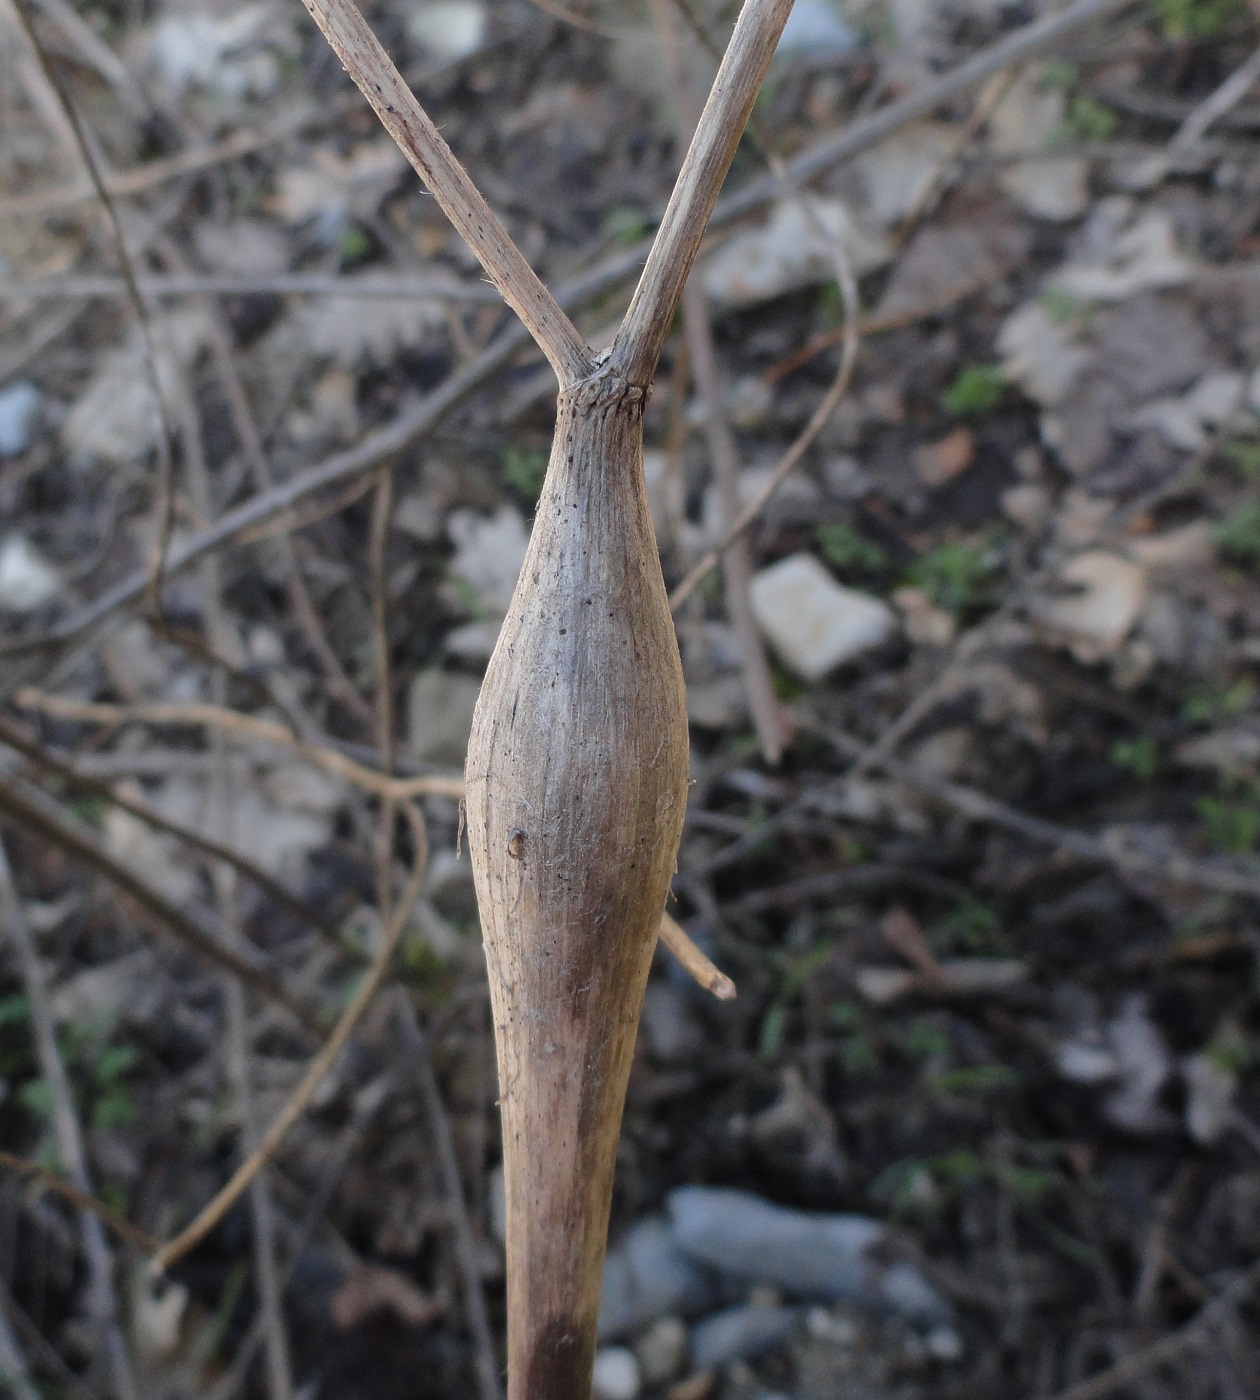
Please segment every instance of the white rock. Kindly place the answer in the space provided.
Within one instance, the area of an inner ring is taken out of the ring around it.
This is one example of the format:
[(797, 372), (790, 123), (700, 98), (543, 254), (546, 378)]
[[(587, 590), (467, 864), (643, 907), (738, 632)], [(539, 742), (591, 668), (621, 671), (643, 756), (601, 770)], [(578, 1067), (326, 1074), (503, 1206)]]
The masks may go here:
[(666, 1315), (691, 1315), (713, 1306), (720, 1296), (716, 1276), (681, 1252), (666, 1222), (655, 1215), (636, 1222), (608, 1252), (604, 1266), (598, 1326), (600, 1339), (611, 1339), (625, 1336)]
[(1143, 568), (1117, 555), (1102, 551), (1087, 551), (1069, 560), (1060, 571), (1060, 580), (1079, 591), (1043, 603), (1037, 610), (1038, 621), (1052, 633), (1061, 636), (1072, 653), (1084, 664), (1092, 664), (1115, 651), (1129, 633), (1141, 610), (1147, 596), (1147, 575)]
[(965, 1352), (963, 1340), (958, 1330), (946, 1323), (932, 1328), (925, 1340), (925, 1348), (929, 1356), (940, 1362), (949, 1363), (961, 1360)]
[(172, 903), (182, 905), (191, 899), (199, 886), (194, 870), (180, 860), (180, 848), (175, 838), (155, 831), (138, 818), (112, 805), (105, 813), (103, 831), (106, 847), (123, 865), (143, 874), (145, 880)]
[(593, 1394), (600, 1400), (635, 1400), (643, 1386), (639, 1364), (633, 1352), (624, 1347), (606, 1347), (596, 1353), (592, 1382)]
[(1156, 1101), (1172, 1070), (1172, 1061), (1159, 1030), (1151, 1020), (1143, 996), (1133, 995), (1126, 998), (1119, 1014), (1107, 1027), (1106, 1036), (1117, 1062), (1120, 1086), (1104, 1100), (1103, 1111), (1111, 1122), (1124, 1130), (1137, 1133), (1158, 1132), (1171, 1126), (1170, 1115)]
[(41, 401), (40, 390), (28, 380), (17, 380), (0, 391), (0, 457), (16, 456), (25, 451), (29, 442), (30, 429)]
[(1185, 766), (1211, 770), (1230, 780), (1245, 782), (1260, 771), (1260, 734), (1249, 728), (1239, 725), (1213, 731), (1182, 743), (1176, 750), (1177, 761)]
[(1003, 373), (1043, 407), (1051, 407), (1062, 403), (1092, 358), (1092, 352), (1078, 340), (1072, 328), (1054, 319), (1044, 305), (1035, 301), (1018, 309), (1003, 324), (997, 339)]
[(53, 599), (61, 588), (61, 580), (55, 568), (43, 558), (23, 535), (10, 535), (0, 545), (0, 610), (16, 613), (28, 613), (38, 610)]
[(896, 616), (884, 601), (839, 585), (821, 563), (810, 554), (798, 553), (754, 575), (750, 585), (750, 603), (759, 626), (782, 659), (806, 680), (817, 680), (845, 662), (886, 641), (896, 628)]
[(649, 1385), (656, 1386), (668, 1381), (680, 1372), (686, 1360), (688, 1348), (688, 1333), (685, 1323), (677, 1316), (665, 1316), (652, 1324), (636, 1343), (635, 1350), (644, 1381)]
[(414, 756), (435, 761), (462, 764), (466, 754), (474, 707), (481, 685), (473, 678), (437, 669), (425, 669), (414, 677), (408, 690), (407, 709), (407, 748)]
[(52, 993), (52, 1009), (56, 1020), (63, 1024), (94, 1024), (112, 1027), (125, 1015), (132, 1021), (144, 1020), (161, 1006), (163, 998), (154, 953), (149, 949), (144, 949), (115, 961), (86, 968), (59, 984)]
[(799, 1309), (778, 1305), (751, 1303), (725, 1310), (706, 1318), (694, 1328), (691, 1345), (692, 1365), (699, 1371), (706, 1371), (763, 1353), (782, 1342), (792, 1330), (799, 1316)]
[(912, 125), (858, 159), (858, 167), (863, 180), (870, 214), (883, 227), (899, 223), (918, 208), (959, 142), (959, 127), (945, 123), (921, 122)]
[(471, 588), (479, 604), (500, 617), (507, 611), (528, 546), (528, 531), (520, 512), (506, 504), (492, 517), (469, 510), (452, 511), (447, 527), (448, 534), (457, 547), (450, 569)]
[(458, 61), (478, 51), (484, 42), (487, 18), (486, 6), (478, 0), (427, 0), (427, 3), (408, 6), (406, 22), (408, 36), (436, 58), (448, 62)]
[(1186, 1058), (1182, 1063), (1181, 1072), (1187, 1095), (1185, 1113), (1186, 1128), (1192, 1139), (1201, 1146), (1211, 1146), (1220, 1140), (1230, 1126), (1233, 1113), (1233, 1101), (1237, 1086), (1237, 1076), (1208, 1054), (1202, 1052)]
[[(1045, 151), (1060, 132), (1066, 111), (1066, 95), (1060, 90), (1041, 87), (1039, 69), (1030, 69), (1017, 80), (990, 117), (991, 146), (997, 155), (1010, 156)], [(1036, 217), (1057, 221), (1071, 220), (1083, 213), (1088, 203), (1087, 164), (1083, 158), (1068, 156), (1050, 156), (1018, 161), (1003, 168), (999, 176), (1000, 187), (1026, 211)]]
[(843, 55), (855, 48), (859, 41), (859, 34), (841, 15), (839, 6), (830, 0), (797, 0), (783, 29), (776, 52), (776, 57), (785, 57), (797, 53), (806, 53), (812, 58)]
[(811, 202), (814, 218), (795, 199), (775, 205), (766, 224), (737, 233), (706, 260), (702, 272), (702, 284), (707, 295), (720, 306), (737, 307), (760, 303), (803, 287), (836, 279), (835, 242), (842, 246), (855, 276), (860, 276), (888, 262), (892, 251), (882, 238), (861, 229), (842, 200), (814, 198)]
[(1055, 1066), (1063, 1077), (1074, 1083), (1091, 1084), (1103, 1083), (1118, 1077), (1119, 1065), (1113, 1053), (1103, 1045), (1080, 1040), (1071, 1040), (1060, 1043), (1054, 1050)]
[(934, 1324), (950, 1320), (950, 1306), (911, 1263), (880, 1257), (888, 1242), (884, 1223), (859, 1215), (809, 1213), (782, 1207), (740, 1190), (691, 1186), (675, 1189), (667, 1198), (673, 1241), (689, 1258), (749, 1284), (773, 1287), (794, 1297), (820, 1301), (846, 1301)]
[(267, 774), (262, 784), (239, 782), (234, 785), (230, 810), (224, 811), (206, 781), (197, 775), (177, 775), (165, 781), (150, 800), (173, 821), (207, 832), (277, 876), (300, 877), (306, 857), (330, 840), (333, 814), (343, 795), (340, 782), (302, 764), (287, 764)]

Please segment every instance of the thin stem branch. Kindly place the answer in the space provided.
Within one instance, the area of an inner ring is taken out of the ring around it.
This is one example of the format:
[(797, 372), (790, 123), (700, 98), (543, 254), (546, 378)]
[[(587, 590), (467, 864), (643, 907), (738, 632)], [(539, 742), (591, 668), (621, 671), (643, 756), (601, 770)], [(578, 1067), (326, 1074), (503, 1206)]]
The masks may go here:
[(289, 992), (271, 972), (251, 961), (202, 924), (202, 916), (179, 909), (149, 884), (147, 880), (112, 855), (84, 823), (68, 816), (40, 790), (18, 780), (0, 780), (0, 813), (28, 832), (33, 832), (105, 876), (156, 918), (160, 925), (204, 957), (242, 978), (262, 995), (287, 1008), (307, 1028), (320, 1033), (324, 1024), (321, 1016)]
[(477, 1241), (472, 1228), (448, 1113), (430, 1057), (428, 1043), (408, 993), (399, 988), (396, 995), (396, 1021), (407, 1052), (410, 1069), (416, 1078), (425, 1109), (452, 1218), (456, 1255), (465, 1297), (465, 1307), (475, 1350), (477, 1376), (481, 1400), (501, 1400), (502, 1392), (489, 1319), (482, 1287)]
[(333, 1031), (286, 1104), (245, 1162), (237, 1170), (230, 1180), (188, 1226), (160, 1249), (150, 1262), (150, 1272), (159, 1275), (201, 1242), (240, 1198), (258, 1172), (274, 1157), (285, 1137), (304, 1112), (326, 1074), (333, 1065), (388, 972), (392, 956), (421, 888), (427, 861), (427, 841), (422, 817), (411, 803), (401, 805), (411, 827), (415, 853), (409, 882), (385, 931), (376, 960), (360, 982)]
[(611, 364), (622, 379), (633, 385), (645, 385), (650, 380), (671, 325), (673, 315), (739, 141), (794, 0), (746, 0), (698, 124), (637, 287), (611, 353)]
[(531, 267), (414, 96), (353, 0), (303, 0), (304, 5), (381, 121), (473, 252), (508, 304), (515, 310), (557, 373), (562, 389), (589, 375), (595, 361), (589, 346)]
[[(93, 1194), (86, 1154), (69, 1083), (56, 1037), (54, 1016), (47, 980), (34, 938), (14, 885), (4, 844), (0, 838), (0, 927), (6, 929), (16, 949), (31, 1010), (39, 1065), (52, 1100), (52, 1123), (58, 1154), (75, 1188), (86, 1195)], [(101, 1334), (102, 1354), (107, 1360), (113, 1391), (118, 1400), (139, 1400), (139, 1390), (120, 1324), (121, 1310), (113, 1278), (112, 1259), (100, 1221), (88, 1210), (80, 1213), (80, 1233), (89, 1276), (89, 1310)]]

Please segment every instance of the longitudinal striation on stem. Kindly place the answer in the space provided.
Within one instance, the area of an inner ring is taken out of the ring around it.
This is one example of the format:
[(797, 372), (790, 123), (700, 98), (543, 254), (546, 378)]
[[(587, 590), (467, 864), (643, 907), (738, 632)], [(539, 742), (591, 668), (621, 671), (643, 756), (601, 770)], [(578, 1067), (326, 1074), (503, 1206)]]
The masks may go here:
[(746, 0), (625, 320), (609, 354), (597, 358), (519, 252), (402, 80), (351, 0), (303, 0), (360, 88), (556, 370), (560, 388), (555, 436), (528, 553), (477, 704), (466, 766), (467, 833), (486, 950), (499, 1066), (507, 1205), (508, 1379), (510, 1400), (589, 1400), (601, 1274), (622, 1109), (646, 978), (677, 857), (688, 784), (688, 735), (682, 670), (649, 511), (642, 462), (642, 419), (653, 373), (710, 214), (793, 0)]

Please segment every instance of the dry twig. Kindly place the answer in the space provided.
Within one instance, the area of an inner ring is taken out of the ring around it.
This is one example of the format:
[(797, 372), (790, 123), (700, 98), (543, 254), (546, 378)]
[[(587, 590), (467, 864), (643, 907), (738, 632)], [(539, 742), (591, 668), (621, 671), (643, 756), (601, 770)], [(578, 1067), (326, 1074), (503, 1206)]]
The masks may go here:
[[(68, 1078), (57, 1042), (54, 1017), (45, 973), (13, 880), (4, 844), (0, 837), (0, 921), (15, 946), (29, 1002), (39, 1065), (52, 1100), (52, 1124), (59, 1156), (75, 1189), (88, 1198), (93, 1195), (85, 1151)], [(121, 1326), (121, 1309), (114, 1283), (112, 1258), (98, 1217), (88, 1209), (80, 1212), (80, 1236), (89, 1274), (88, 1309), (101, 1338), (101, 1355), (106, 1359), (116, 1400), (139, 1400), (139, 1392)]]
[(258, 1171), (274, 1156), (289, 1131), (302, 1115), (318, 1087), (340, 1053), (388, 972), (390, 961), (421, 889), (427, 858), (427, 843), (423, 819), (412, 803), (403, 803), (400, 809), (409, 821), (414, 848), (412, 871), (396, 911), (383, 932), (381, 944), (371, 968), (364, 975), (328, 1039), (314, 1059), (285, 1106), (250, 1155), (224, 1187), (185, 1229), (161, 1248), (150, 1262), (150, 1271), (159, 1274), (201, 1242), (243, 1194)]

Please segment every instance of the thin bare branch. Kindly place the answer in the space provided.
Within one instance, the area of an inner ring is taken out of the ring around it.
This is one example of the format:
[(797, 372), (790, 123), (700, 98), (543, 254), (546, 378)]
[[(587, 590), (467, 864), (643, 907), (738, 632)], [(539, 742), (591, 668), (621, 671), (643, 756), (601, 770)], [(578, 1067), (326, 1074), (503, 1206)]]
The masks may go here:
[[(449, 278), (413, 274), (358, 276), (339, 274), (280, 274), (264, 276), (180, 274), (138, 274), (135, 283), (147, 299), (193, 296), (307, 296), (349, 299), (419, 299), (461, 303), (500, 304), (501, 298), (495, 289), (480, 282), (462, 283)], [(129, 295), (123, 279), (106, 275), (69, 275), (23, 281), (0, 280), (0, 300), (23, 301), (74, 299), (119, 299)]]
[(792, 6), (792, 0), (746, 0), (691, 143), (636, 290), (611, 353), (612, 368), (630, 385), (644, 385), (650, 380), (671, 325), (673, 315), (739, 141)]
[[(4, 842), (0, 838), (0, 927), (6, 929), (16, 949), (31, 1010), (38, 1062), (52, 1101), (52, 1123), (58, 1154), (75, 1188), (86, 1196), (93, 1195), (86, 1154), (66, 1071), (58, 1044), (48, 983), (35, 940), (12, 878)], [(139, 1391), (121, 1327), (121, 1309), (113, 1278), (111, 1255), (98, 1217), (87, 1209), (80, 1212), (80, 1233), (89, 1275), (89, 1309), (100, 1334), (103, 1354), (107, 1359), (116, 1400), (139, 1400)]]
[(871, 750), (856, 738), (826, 725), (809, 725), (849, 758), (861, 760), (975, 821), (998, 826), (1034, 842), (1071, 853), (1081, 859), (1113, 867), (1123, 875), (1187, 885), (1226, 894), (1260, 897), (1260, 877), (1196, 861), (1176, 852), (1160, 859), (1111, 841), (1027, 815), (975, 789), (936, 779), (888, 754), (871, 755)]
[(80, 1190), (36, 1162), (30, 1161), (0, 1148), (0, 1166), (46, 1189), (77, 1209), (90, 1212), (120, 1238), (146, 1254), (159, 1247), (159, 1242), (145, 1232), (122, 1217), (103, 1201), (87, 1192)]
[(148, 312), (137, 282), (137, 275), (116, 202), (107, 188), (98, 157), (77, 108), (56, 67), (50, 62), (27, 8), (28, 0), (12, 0), (15, 12), (32, 45), (41, 68), (62, 107), (90, 181), (106, 215), (111, 230), (124, 281), (140, 333), (145, 372), (161, 426), (157, 436), (157, 526), (150, 559), (147, 583), (152, 611), (160, 616), (160, 596), (166, 552), (174, 525), (174, 470), (171, 416), (158, 371), (156, 349)]
[(241, 854), (202, 833), (173, 820), (146, 802), (121, 794), (103, 780), (84, 774), (52, 753), (0, 713), (0, 741), (11, 747), (42, 769), (126, 811), (154, 829), (172, 835), (208, 856), (229, 864), (271, 899), (345, 951), (338, 930), (330, 921)]
[(304, 1025), (316, 1032), (323, 1031), (324, 1018), (290, 993), (271, 972), (234, 949), (216, 932), (203, 925), (200, 916), (179, 909), (156, 890), (142, 876), (113, 856), (86, 825), (67, 815), (41, 791), (19, 780), (0, 779), (0, 812), (29, 832), (35, 832), (103, 875), (153, 915), (160, 925), (207, 959), (236, 974), (264, 996), (287, 1008)]
[(481, 1400), (501, 1400), (502, 1390), (490, 1324), (484, 1296), (477, 1243), (469, 1215), (450, 1122), (424, 1034), (409, 995), (399, 988), (395, 1000), (397, 1025), (407, 1052), (407, 1065), (418, 1082), (434, 1143), (454, 1229), (456, 1258), (460, 1271), (467, 1315), (474, 1344), (478, 1384)]
[(535, 273), (420, 105), (353, 0), (303, 0), (304, 5), (381, 121), (476, 256), (504, 299), (517, 313), (557, 373), (562, 389), (582, 379), (593, 369), (593, 353), (556, 300)]
[(682, 927), (666, 912), (662, 917), (659, 935), (661, 941), (669, 950), (688, 974), (703, 988), (720, 1000), (732, 1000), (737, 994), (736, 985), (731, 978), (721, 971), (697, 946)]
[(415, 851), (409, 882), (383, 935), (380, 949), (371, 968), (365, 973), (332, 1032), (283, 1109), (245, 1162), (216, 1196), (183, 1231), (162, 1247), (150, 1262), (150, 1272), (158, 1275), (200, 1243), (239, 1199), (259, 1171), (271, 1160), (294, 1124), (305, 1111), (322, 1080), (336, 1060), (388, 972), (392, 956), (421, 889), (427, 861), (427, 841), (422, 817), (412, 804), (406, 803), (401, 808), (410, 826)]
[(848, 388), (856, 361), (859, 344), (858, 291), (856, 281), (841, 248), (836, 247), (837, 275), (845, 310), (845, 335), (840, 365), (833, 383), (804, 428), (777, 464), (770, 476), (755, 498), (730, 523), (719, 542), (699, 560), (670, 594), (670, 607), (675, 613), (731, 545), (751, 526), (774, 493), (798, 463), (831, 416)]
[[(523, 326), (511, 325), (485, 351), (429, 395), (353, 447), (335, 454), (223, 515), (215, 523), (176, 543), (167, 555), (167, 576), (183, 571), (207, 553), (232, 542), (325, 491), (356, 480), (433, 429), (512, 360), (529, 340)], [(786, 164), (794, 181), (806, 182), (882, 142), (902, 128), (977, 85), (996, 72), (1051, 49), (1086, 26), (1130, 6), (1134, 0), (1077, 0), (1062, 11), (1019, 29), (924, 86), (812, 147)], [(0, 642), (0, 656), (28, 655), (73, 642), (143, 594), (147, 575), (137, 570), (37, 637)], [(231, 142), (137, 170), (130, 185), (122, 177), (107, 183), (112, 193), (134, 193), (176, 175), (271, 143), (311, 122), (306, 112), (267, 133), (249, 136), (240, 151)], [(569, 310), (607, 293), (640, 270), (651, 245), (647, 240), (615, 256), (559, 289), (555, 299)], [(782, 194), (782, 182), (771, 174), (720, 200), (709, 221), (710, 230), (727, 227)], [(12, 679), (0, 682), (0, 697), (23, 682), (11, 667)], [(16, 211), (12, 203), (0, 202), (0, 217)]]
[(394, 779), (354, 761), (330, 746), (315, 744), (300, 737), (282, 723), (202, 702), (174, 703), (161, 702), (128, 706), (79, 702), (26, 688), (14, 698), (19, 706), (55, 717), (112, 727), (130, 723), (206, 726), (234, 732), (291, 749), (324, 770), (378, 796), (400, 801), (427, 793), (457, 797), (463, 794), (463, 779), (459, 777), (426, 776)]

